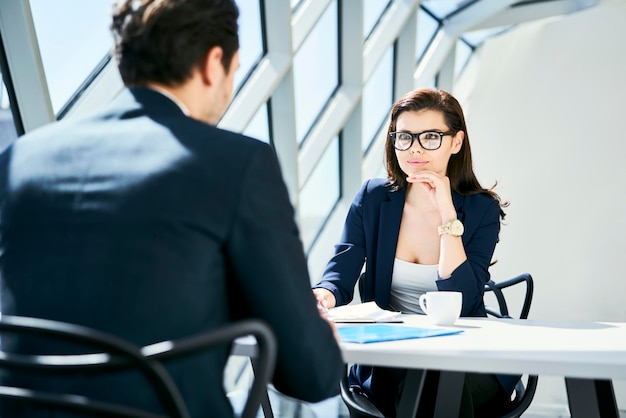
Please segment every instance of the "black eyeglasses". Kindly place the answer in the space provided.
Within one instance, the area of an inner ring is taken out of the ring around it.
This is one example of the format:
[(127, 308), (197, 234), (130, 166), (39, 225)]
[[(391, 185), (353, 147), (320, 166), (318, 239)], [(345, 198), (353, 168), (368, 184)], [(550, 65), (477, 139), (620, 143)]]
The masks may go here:
[(391, 132), (389, 135), (393, 142), (393, 145), (396, 150), (403, 151), (408, 150), (413, 145), (413, 141), (417, 139), (421, 147), (426, 150), (436, 150), (440, 148), (444, 136), (456, 134), (454, 131), (441, 132), (437, 131), (425, 131), (420, 133), (398, 132)]

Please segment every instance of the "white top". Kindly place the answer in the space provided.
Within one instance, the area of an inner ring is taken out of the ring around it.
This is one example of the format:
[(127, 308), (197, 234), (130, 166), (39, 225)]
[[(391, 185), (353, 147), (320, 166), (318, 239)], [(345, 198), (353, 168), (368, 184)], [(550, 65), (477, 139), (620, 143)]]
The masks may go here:
[(419, 305), (419, 297), (425, 292), (438, 290), (435, 283), (438, 278), (438, 264), (428, 265), (411, 263), (397, 258), (395, 258), (392, 276), (390, 303), (392, 310), (404, 313), (412, 313), (425, 314)]

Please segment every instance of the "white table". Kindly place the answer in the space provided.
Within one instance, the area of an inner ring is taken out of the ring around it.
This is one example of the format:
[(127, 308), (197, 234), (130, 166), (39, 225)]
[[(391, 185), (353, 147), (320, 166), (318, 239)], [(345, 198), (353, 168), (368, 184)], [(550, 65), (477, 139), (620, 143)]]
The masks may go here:
[[(396, 367), (409, 369), (404, 393), (412, 393), (400, 401), (399, 416), (414, 417), (425, 370), (442, 370), (441, 381), (447, 385), (446, 393), (439, 392), (436, 409), (436, 416), (456, 416), (460, 399), (464, 372), (482, 372), (512, 374), (555, 375), (565, 377), (571, 416), (575, 418), (619, 417), (611, 379), (626, 379), (626, 323), (572, 322), (481, 318), (471, 319), (462, 318), (452, 328), (463, 329), (463, 333), (454, 335), (367, 344), (341, 343), (344, 362), (379, 366)], [(430, 327), (426, 317), (421, 315), (403, 315), (404, 326)]]

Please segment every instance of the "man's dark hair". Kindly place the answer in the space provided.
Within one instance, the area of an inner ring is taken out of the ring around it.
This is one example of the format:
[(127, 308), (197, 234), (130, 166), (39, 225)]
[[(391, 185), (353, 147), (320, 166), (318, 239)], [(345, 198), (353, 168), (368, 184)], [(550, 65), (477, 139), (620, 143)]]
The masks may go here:
[(180, 85), (191, 77), (193, 69), (199, 66), (203, 71), (206, 55), (211, 48), (218, 46), (223, 50), (222, 64), (228, 72), (233, 55), (239, 47), (237, 19), (239, 12), (234, 0), (117, 0), (114, 6), (111, 28), (114, 38), (114, 51), (121, 77), (126, 86), (142, 86), (149, 82), (155, 82), (169, 86)]

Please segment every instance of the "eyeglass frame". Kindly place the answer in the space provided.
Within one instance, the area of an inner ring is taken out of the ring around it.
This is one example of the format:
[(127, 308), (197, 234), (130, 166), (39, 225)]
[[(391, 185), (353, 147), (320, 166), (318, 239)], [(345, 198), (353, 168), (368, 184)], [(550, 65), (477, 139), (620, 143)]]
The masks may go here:
[[(416, 133), (400, 131), (394, 131), (389, 133), (389, 137), (391, 138), (393, 148), (399, 151), (405, 151), (410, 149), (413, 145), (416, 139), (422, 149), (429, 151), (433, 151), (441, 148), (443, 141), (444, 136), (452, 135), (456, 134), (456, 131), (450, 130), (446, 132), (442, 132), (435, 130), (428, 130)], [(424, 147), (419, 137), (421, 135), (425, 133), (434, 133), (438, 134), (440, 138), (439, 145), (437, 148), (433, 148), (431, 149)], [(400, 149), (396, 147), (396, 136), (398, 133), (411, 135), (411, 141), (410, 145), (406, 148)]]

